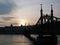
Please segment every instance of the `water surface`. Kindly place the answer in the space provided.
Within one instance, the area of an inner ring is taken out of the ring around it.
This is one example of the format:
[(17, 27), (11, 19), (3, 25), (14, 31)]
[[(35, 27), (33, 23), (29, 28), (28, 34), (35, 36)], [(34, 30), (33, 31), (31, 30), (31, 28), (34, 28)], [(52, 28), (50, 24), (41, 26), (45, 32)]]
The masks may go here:
[[(0, 45), (34, 45), (31, 40), (30, 40), (26, 37), (23, 35), (0, 35)], [(58, 36), (58, 44), (56, 45), (60, 45), (60, 36)], [(31, 35), (33, 36), (31, 37), (35, 37), (36, 40), (36, 36)]]

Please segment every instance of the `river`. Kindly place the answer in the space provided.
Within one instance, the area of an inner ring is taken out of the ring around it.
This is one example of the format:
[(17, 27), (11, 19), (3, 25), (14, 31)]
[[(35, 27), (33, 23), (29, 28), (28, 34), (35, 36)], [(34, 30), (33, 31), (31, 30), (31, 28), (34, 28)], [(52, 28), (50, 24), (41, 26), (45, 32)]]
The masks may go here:
[[(0, 35), (0, 45), (35, 45), (31, 42), (33, 41), (31, 41), (26, 37), (23, 35)], [(60, 45), (60, 36), (58, 36), (58, 44), (56, 45)], [(36, 36), (31, 36), (34, 37), (36, 38)]]

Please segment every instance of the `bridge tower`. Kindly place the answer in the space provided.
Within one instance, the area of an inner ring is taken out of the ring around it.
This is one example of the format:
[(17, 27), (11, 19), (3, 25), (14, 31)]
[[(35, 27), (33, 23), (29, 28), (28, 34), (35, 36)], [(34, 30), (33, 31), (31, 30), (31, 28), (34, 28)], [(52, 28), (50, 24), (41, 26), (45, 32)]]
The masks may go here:
[(53, 5), (51, 3), (51, 23), (53, 20)]
[(43, 14), (42, 3), (41, 5), (40, 16), (39, 20), (37, 21), (36, 25), (43, 24)]
[(41, 8), (40, 13), (41, 11), (41, 18), (40, 16), (41, 22), (42, 25), (43, 23), (43, 12), (42, 5), (41, 3)]

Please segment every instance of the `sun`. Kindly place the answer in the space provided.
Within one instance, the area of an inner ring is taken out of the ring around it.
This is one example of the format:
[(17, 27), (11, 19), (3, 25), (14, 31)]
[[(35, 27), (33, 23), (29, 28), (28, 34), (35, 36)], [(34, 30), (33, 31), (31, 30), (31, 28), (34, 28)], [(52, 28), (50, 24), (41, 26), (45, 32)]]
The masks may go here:
[(25, 26), (26, 22), (26, 20), (21, 19), (19, 22), (19, 26), (22, 26), (20, 25)]

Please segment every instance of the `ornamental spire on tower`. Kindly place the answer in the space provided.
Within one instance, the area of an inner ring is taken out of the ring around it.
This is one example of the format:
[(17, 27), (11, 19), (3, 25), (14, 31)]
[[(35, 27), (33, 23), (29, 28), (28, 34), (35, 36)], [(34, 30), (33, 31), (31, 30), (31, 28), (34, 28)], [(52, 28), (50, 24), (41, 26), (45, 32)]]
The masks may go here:
[(41, 14), (41, 24), (43, 24), (43, 14), (42, 3), (41, 5), (41, 12), (40, 10)]
[(51, 3), (51, 21), (53, 21), (53, 5)]

